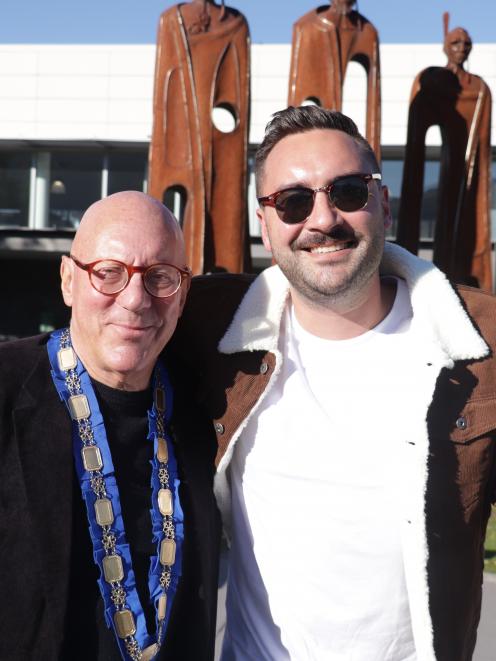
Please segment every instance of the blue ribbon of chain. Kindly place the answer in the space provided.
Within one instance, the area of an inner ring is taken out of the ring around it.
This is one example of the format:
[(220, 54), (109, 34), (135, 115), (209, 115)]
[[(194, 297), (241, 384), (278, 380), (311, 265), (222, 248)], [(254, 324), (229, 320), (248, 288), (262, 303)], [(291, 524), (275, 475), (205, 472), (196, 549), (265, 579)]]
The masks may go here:
[[(142, 606), (137, 591), (129, 547), (126, 540), (119, 495), (111, 454), (103, 419), (89, 375), (78, 357), (74, 371), (79, 378), (81, 389), (77, 394), (83, 394), (87, 397), (91, 413), (89, 419), (92, 428), (94, 441), (101, 453), (103, 466), (100, 472), (104, 480), (107, 497), (111, 500), (114, 518), (111, 528), (116, 537), (115, 552), (122, 558), (124, 577), (121, 583), (126, 593), (126, 605), (132, 611), (136, 625), (134, 637), (142, 649), (157, 642), (161, 645), (163, 641), (158, 641), (148, 633)], [(170, 583), (167, 593), (167, 604), (165, 620), (162, 629), (162, 634), (166, 633), (174, 598), (182, 570), (182, 545), (184, 537), (184, 517), (179, 497), (180, 482), (174, 450), (169, 430), (173, 401), (172, 387), (165, 367), (159, 359), (154, 369), (153, 392), (159, 381), (165, 390), (166, 404), (164, 418), (164, 434), (168, 449), (167, 467), (169, 475), (169, 488), (172, 493), (176, 551), (175, 562), (171, 568)], [(87, 511), (89, 530), (93, 546), (93, 557), (100, 570), (99, 586), (105, 606), (105, 618), (108, 627), (113, 629), (123, 659), (129, 659), (124, 640), (116, 635), (113, 616), (116, 611), (111, 599), (111, 586), (104, 578), (102, 561), (106, 554), (102, 541), (102, 529), (96, 520), (94, 505), (97, 498), (91, 487), (91, 473), (85, 470), (81, 455), (82, 444), (77, 421), (71, 419), (73, 450), (75, 465)], [(158, 474), (160, 463), (157, 458), (158, 439), (157, 420), (159, 413), (154, 402), (148, 413), (149, 430), (147, 438), (154, 442), (154, 455), (152, 461), (151, 486), (152, 490), (151, 503), (152, 538), (157, 548), (156, 555), (151, 557), (148, 584), (150, 601), (155, 607), (157, 631), (159, 631), (158, 618), (158, 598), (164, 593), (159, 581), (163, 568), (159, 559), (160, 545), (165, 536), (163, 532), (163, 518), (158, 507), (158, 492), (161, 486)], [(59, 366), (57, 354), (61, 346), (61, 339), (64, 329), (52, 332), (47, 345), (53, 382), (62, 401), (70, 413), (68, 401), (71, 396), (66, 383), (66, 376)]]

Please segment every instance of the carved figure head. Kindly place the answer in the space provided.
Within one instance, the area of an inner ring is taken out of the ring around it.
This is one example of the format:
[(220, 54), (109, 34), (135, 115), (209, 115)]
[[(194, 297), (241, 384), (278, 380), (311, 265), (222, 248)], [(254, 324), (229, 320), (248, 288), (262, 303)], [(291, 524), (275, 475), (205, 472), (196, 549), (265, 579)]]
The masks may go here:
[[(208, 32), (212, 27), (212, 20), (216, 20), (221, 21), (225, 19), (226, 15), (226, 8), (223, 0), (221, 0), (220, 5), (216, 4), (215, 0), (192, 0), (189, 4), (184, 6), (182, 10), (183, 17), (188, 34), (194, 35)], [(214, 16), (211, 15), (214, 11)]]
[(330, 4), (331, 8), (338, 13), (342, 14), (346, 14), (350, 13), (353, 9), (354, 5), (356, 4), (356, 0), (332, 0)]
[(470, 36), (466, 30), (460, 27), (455, 28), (450, 31), (448, 30), (449, 24), (449, 13), (446, 12), (443, 16), (444, 32), (444, 51), (448, 58), (448, 64), (453, 64), (457, 66), (462, 66), (467, 59), (472, 49), (472, 41)]

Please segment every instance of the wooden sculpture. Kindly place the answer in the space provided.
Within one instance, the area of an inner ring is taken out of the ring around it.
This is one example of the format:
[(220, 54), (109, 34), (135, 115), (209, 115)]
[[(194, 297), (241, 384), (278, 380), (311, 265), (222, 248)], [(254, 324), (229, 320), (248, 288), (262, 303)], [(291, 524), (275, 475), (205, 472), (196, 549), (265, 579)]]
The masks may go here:
[(324, 5), (312, 10), (300, 18), (293, 26), (292, 54), (289, 87), (288, 104), (297, 106), (310, 101), (326, 108), (341, 110), (343, 86), (348, 61), (355, 61), (363, 65), (367, 74), (367, 95), (366, 136), (380, 162), (380, 128), (381, 122), (379, 38), (375, 27), (363, 16), (353, 9), (356, 0), (334, 0), (328, 5)]
[(433, 260), (452, 280), (481, 287), (488, 290), (492, 289), (490, 225), (491, 158), (490, 141), (491, 97), (489, 88), (481, 78), (466, 71), (464, 66), (473, 45), (468, 33), (460, 27), (448, 32), (449, 14), (444, 14), (444, 51), (449, 59), (446, 67), (430, 67), (420, 72), (414, 81), (411, 95), (401, 201), (399, 208), (397, 242), (413, 252), (418, 251), (425, 154), (425, 135), (430, 126), (439, 125), (442, 137), (441, 160)]
[[(193, 0), (172, 7), (161, 15), (158, 32), (154, 95), (154, 116), (149, 165), (149, 193), (162, 201), (168, 191), (179, 191), (184, 200), (182, 223), (185, 236), (188, 262), (195, 274), (217, 270), (242, 271), (246, 265), (247, 245), (247, 154), (249, 115), (249, 33), (247, 23), (241, 12), (210, 0)], [(234, 129), (229, 132), (220, 131), (213, 123), (212, 112), (216, 107), (228, 111), (233, 118)]]

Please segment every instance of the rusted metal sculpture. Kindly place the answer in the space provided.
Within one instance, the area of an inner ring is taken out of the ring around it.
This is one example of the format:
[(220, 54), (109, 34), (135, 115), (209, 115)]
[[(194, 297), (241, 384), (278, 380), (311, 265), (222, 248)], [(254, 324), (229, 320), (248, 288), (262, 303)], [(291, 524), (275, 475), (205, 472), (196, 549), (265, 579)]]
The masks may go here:
[(429, 67), (418, 74), (413, 84), (409, 111), (408, 132), (398, 224), (397, 241), (414, 253), (418, 251), (425, 154), (425, 135), (430, 126), (439, 125), (442, 137), (441, 162), (433, 260), (453, 281), (474, 285), (488, 290), (492, 289), (490, 227), (491, 158), (490, 143), (491, 98), (490, 89), (481, 78), (466, 71), (464, 66), (473, 45), (468, 33), (460, 27), (448, 32), (449, 14), (444, 14), (444, 51), (449, 59), (446, 67)]
[[(217, 270), (241, 271), (246, 267), (247, 243), (247, 154), (249, 115), (249, 33), (247, 23), (241, 12), (210, 0), (195, 0), (171, 7), (160, 16), (155, 75), (153, 131), (150, 150), (149, 193), (162, 201), (168, 191), (179, 191), (184, 200), (182, 223), (185, 236), (188, 262), (195, 274)], [(233, 119), (233, 130), (225, 132), (216, 128), (212, 118), (212, 111), (219, 108), (228, 112)]]
[(293, 26), (292, 55), (289, 85), (288, 104), (297, 106), (307, 102), (315, 102), (322, 107), (341, 110), (343, 86), (348, 61), (355, 61), (364, 66), (367, 74), (367, 95), (366, 136), (380, 162), (380, 136), (381, 120), (379, 40), (377, 30), (366, 18), (353, 9), (356, 0), (332, 0), (329, 6), (325, 5), (312, 10), (300, 18)]

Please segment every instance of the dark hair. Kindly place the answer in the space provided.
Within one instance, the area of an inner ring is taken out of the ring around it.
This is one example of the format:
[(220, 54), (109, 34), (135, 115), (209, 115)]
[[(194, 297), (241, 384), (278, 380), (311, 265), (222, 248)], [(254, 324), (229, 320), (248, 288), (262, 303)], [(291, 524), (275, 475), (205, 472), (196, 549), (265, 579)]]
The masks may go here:
[(355, 123), (350, 118), (338, 111), (326, 109), (315, 105), (296, 107), (291, 106), (275, 113), (266, 127), (264, 138), (255, 155), (255, 170), (257, 193), (260, 194), (261, 183), (265, 162), (269, 154), (278, 142), (287, 136), (317, 129), (329, 129), (341, 131), (352, 137), (362, 150), (370, 161), (375, 172), (379, 172), (380, 170), (375, 154), (369, 144), (359, 132)]

